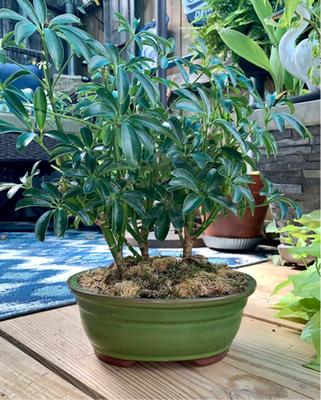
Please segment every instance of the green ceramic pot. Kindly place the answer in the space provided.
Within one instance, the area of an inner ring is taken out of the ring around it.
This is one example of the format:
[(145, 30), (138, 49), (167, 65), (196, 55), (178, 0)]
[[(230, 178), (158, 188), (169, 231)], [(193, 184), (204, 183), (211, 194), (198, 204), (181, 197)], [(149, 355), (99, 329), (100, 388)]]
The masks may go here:
[(255, 279), (249, 276), (249, 285), (243, 293), (221, 297), (211, 298), (165, 300), (112, 297), (100, 294), (95, 294), (86, 289), (81, 288), (78, 284), (78, 279), (82, 272), (69, 277), (68, 284), (71, 290), (75, 295), (79, 306), (82, 323), (96, 353), (100, 358), (109, 357), (114, 359), (142, 361), (175, 361), (204, 359), (226, 353), (240, 326), (243, 310), (247, 302), (248, 297), (254, 292), (256, 285)]

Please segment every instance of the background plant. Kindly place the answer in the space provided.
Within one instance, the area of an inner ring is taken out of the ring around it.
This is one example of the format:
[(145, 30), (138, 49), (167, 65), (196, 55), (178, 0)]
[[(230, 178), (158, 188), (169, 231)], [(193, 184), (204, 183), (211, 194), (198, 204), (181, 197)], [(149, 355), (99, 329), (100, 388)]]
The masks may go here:
[(300, 320), (305, 324), (301, 335), (301, 339), (313, 344), (316, 351), (316, 355), (315, 359), (309, 362), (306, 366), (320, 371), (320, 332), (321, 328), (320, 315), (320, 251), (321, 239), (320, 216), (320, 210), (304, 215), (299, 219), (295, 220), (293, 224), (286, 226), (278, 231), (282, 234), (287, 234), (287, 243), (293, 246), (289, 251), (297, 258), (304, 262), (307, 257), (311, 256), (315, 257), (315, 262), (304, 271), (288, 277), (288, 279), (277, 286), (272, 294), (278, 293), (283, 288), (292, 285), (291, 291), (280, 299), (274, 306), (278, 311), (276, 318), (282, 318)]
[[(12, 112), (23, 124), (24, 128), (19, 129), (5, 121), (0, 121), (0, 133), (19, 132), (16, 149), (20, 150), (36, 141), (47, 153), (57, 177), (51, 181), (42, 183), (41, 187), (35, 187), (33, 178), (38, 172), (39, 163), (17, 183), (3, 183), (0, 190), (8, 190), (9, 198), (22, 188), (24, 198), (17, 203), (17, 209), (37, 206), (46, 209), (34, 226), (38, 239), (44, 240), (50, 222), (57, 236), (63, 236), (70, 223), (99, 226), (109, 246), (121, 277), (124, 265), (123, 246), (127, 245), (135, 258), (149, 258), (147, 234), (154, 229), (157, 239), (164, 240), (172, 223), (179, 233), (183, 248), (183, 257), (191, 257), (193, 242), (221, 212), (243, 213), (247, 205), (253, 210), (255, 204), (248, 187), (251, 180), (248, 169), (257, 169), (262, 146), (269, 157), (277, 153), (277, 147), (273, 136), (265, 127), (273, 119), (281, 132), (288, 123), (303, 137), (310, 135), (305, 127), (291, 115), (293, 108), (286, 101), (279, 101), (274, 94), (268, 95), (266, 103), (260, 99), (249, 80), (237, 69), (225, 65), (208, 53), (204, 41), (200, 40), (192, 47), (194, 55), (191, 61), (171, 57), (175, 43), (149, 32), (136, 32), (140, 21), (134, 20), (132, 27), (121, 15), (117, 15), (119, 29), (127, 32), (128, 41), (121, 50), (110, 43), (100, 44), (79, 28), (80, 22), (74, 15), (61, 15), (48, 22), (44, 0), (34, 0), (33, 6), (26, 0), (17, 0), (28, 18), (22, 17), (9, 10), (0, 10), (0, 17), (18, 20), (15, 31), (9, 34), (10, 41), (2, 42), (4, 55), (7, 47), (14, 45), (33, 30), (41, 36), (45, 61), (42, 65), (44, 77), (31, 102), (13, 84), (15, 79), (28, 72), (23, 69), (3, 83), (0, 93)], [(62, 41), (67, 41), (76, 56), (83, 57), (87, 62), (91, 82), (80, 84), (76, 91), (76, 103), (67, 102), (67, 108), (54, 94), (54, 87), (65, 66), (60, 53)], [(150, 58), (133, 57), (130, 50), (133, 44), (154, 46), (159, 61), (153, 70), (149, 69)], [(158, 69), (167, 67), (169, 61), (175, 62), (185, 82), (181, 88), (172, 80), (156, 77)], [(250, 118), (253, 111), (242, 94), (246, 88), (260, 103), (264, 115), (264, 128)], [(266, 180), (264, 192), (268, 201), (279, 201), (283, 212), (291, 201), (282, 197)], [(160, 83), (172, 91), (174, 99), (167, 105), (160, 102)], [(72, 120), (79, 125), (79, 134), (72, 134), (64, 129), (64, 120)], [(129, 231), (139, 244), (139, 252), (128, 244), (124, 234)], [(284, 104), (289, 105), (289, 112), (279, 112), (273, 107)], [(58, 76), (53, 81), (49, 73), (54, 64), (58, 70)], [(195, 215), (199, 209), (203, 220), (200, 225), (195, 225)], [(208, 78), (209, 84), (206, 88), (198, 82), (203, 75)], [(54, 146), (48, 145), (47, 138), (55, 140)], [(35, 118), (31, 118), (28, 110), (32, 110)], [(201, 63), (194, 63), (195, 58), (200, 58)]]
[[(244, 0), (240, 1), (234, 0), (226, 0), (222, 1), (216, 0), (207, 1), (208, 6), (213, 11), (208, 16), (205, 26), (199, 29), (199, 33), (202, 38), (204, 38), (206, 45), (211, 53), (224, 59), (231, 57), (231, 50), (224, 42), (221, 37), (219, 32), (224, 28), (230, 28), (242, 33), (248, 37), (256, 41), (261, 47), (265, 49), (265, 53), (269, 55), (270, 49), (270, 40), (256, 13), (252, 3), (250, 0)], [(271, 4), (274, 10), (276, 10), (277, 1), (271, 1)], [(238, 55), (232, 54), (234, 61), (238, 62)]]
[[(273, 17), (277, 10), (273, 4), (267, 0), (250, 0), (257, 16), (268, 38), (269, 46), (266, 43), (263, 47), (259, 41), (245, 35), (232, 26), (225, 26), (219, 31), (221, 38), (228, 48), (240, 56), (259, 67), (267, 71), (272, 77), (277, 92), (281, 93), (285, 88), (289, 94), (296, 94), (300, 93), (303, 87), (303, 83), (290, 75), (282, 66), (279, 59), (278, 48), (281, 39), (286, 30), (293, 24), (297, 23), (298, 17), (295, 10), (300, 1), (298, 0), (286, 0), (281, 4), (284, 5), (283, 16), (278, 22)], [(310, 0), (306, 4), (312, 11), (312, 19), (310, 22), (310, 28), (311, 32), (305, 33), (312, 38), (316, 36), (320, 38), (319, 25), (319, 16), (317, 16), (318, 10), (320, 5), (320, 1)], [(319, 46), (315, 45), (316, 58), (319, 53)]]

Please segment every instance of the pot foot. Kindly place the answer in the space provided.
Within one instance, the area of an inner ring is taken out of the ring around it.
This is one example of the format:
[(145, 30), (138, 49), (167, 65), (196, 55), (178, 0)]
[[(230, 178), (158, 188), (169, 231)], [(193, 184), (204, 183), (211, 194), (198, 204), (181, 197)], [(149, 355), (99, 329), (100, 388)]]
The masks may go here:
[(215, 363), (221, 360), (227, 355), (228, 351), (225, 351), (221, 353), (207, 358), (192, 360), (186, 362), (190, 365), (194, 365), (202, 367), (203, 366), (207, 366)]
[(113, 365), (118, 367), (127, 368), (132, 366), (135, 362), (134, 360), (126, 360), (115, 358), (105, 355), (95, 352), (96, 355), (98, 359), (108, 364)]

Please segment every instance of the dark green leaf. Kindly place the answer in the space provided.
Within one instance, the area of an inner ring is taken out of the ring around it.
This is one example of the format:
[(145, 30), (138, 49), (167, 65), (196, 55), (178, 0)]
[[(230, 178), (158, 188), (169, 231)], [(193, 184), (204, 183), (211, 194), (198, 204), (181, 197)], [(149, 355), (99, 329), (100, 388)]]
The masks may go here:
[(39, 20), (42, 25), (45, 23), (47, 15), (47, 8), (45, 0), (33, 0), (34, 8), (35, 12), (38, 17)]
[(31, 122), (28, 113), (25, 108), (18, 96), (10, 91), (7, 91), (7, 90), (2, 93), (3, 97), (11, 111), (23, 122), (29, 127), (31, 127)]
[(160, 214), (155, 224), (155, 235), (156, 239), (163, 241), (166, 238), (170, 228), (170, 219), (169, 212), (165, 210), (163, 210)]
[(194, 211), (198, 208), (199, 208), (202, 203), (202, 198), (194, 193), (191, 193), (186, 196), (186, 197), (183, 204), (182, 211), (184, 215), (188, 214)]
[(42, 199), (29, 197), (28, 198), (24, 198), (18, 201), (15, 210), (18, 210), (23, 208), (36, 207), (50, 207), (50, 203), (47, 201)]
[(129, 93), (129, 82), (127, 74), (125, 70), (121, 67), (119, 67), (117, 71), (116, 77), (116, 81), (118, 96), (119, 101), (121, 104), (124, 103)]
[(17, 13), (16, 12), (9, 9), (4, 8), (0, 10), (0, 19), (10, 19), (20, 21), (26, 21), (26, 18), (23, 16)]
[(37, 135), (33, 132), (26, 132), (19, 135), (16, 141), (16, 149), (19, 151), (28, 146), (33, 140)]
[(141, 145), (138, 137), (136, 133), (132, 127), (128, 123), (123, 123), (121, 129), (121, 146), (126, 159), (129, 165), (133, 167), (137, 167), (141, 158)]
[(19, 21), (15, 26), (15, 40), (17, 44), (21, 44), (24, 40), (28, 38), (36, 31), (37, 27), (36, 25), (30, 22), (26, 21)]
[(54, 211), (54, 232), (57, 237), (62, 237), (65, 233), (68, 227), (68, 216), (64, 209), (60, 208), (59, 208)]
[(93, 142), (93, 136), (91, 130), (87, 127), (82, 127), (80, 130), (83, 142), (84, 142), (85, 146), (91, 147)]
[(46, 233), (52, 216), (53, 212), (54, 211), (50, 210), (41, 215), (39, 219), (37, 221), (35, 227), (35, 233), (38, 240), (43, 241), (45, 240)]
[(3, 82), (3, 86), (5, 87), (8, 86), (18, 79), (24, 76), (29, 75), (30, 75), (30, 72), (25, 70), (19, 70), (11, 75)]
[(35, 92), (34, 97), (34, 108), (35, 116), (38, 127), (40, 131), (42, 131), (45, 125), (47, 112), (47, 100), (46, 95), (42, 87), (38, 87)]
[(63, 35), (65, 39), (68, 43), (73, 49), (78, 56), (82, 56), (88, 63), (91, 57), (91, 53), (89, 48), (83, 39), (80, 38), (69, 30), (65, 29), (61, 27), (59, 30)]
[(95, 56), (91, 58), (88, 64), (88, 70), (92, 72), (109, 64), (110, 64), (110, 62), (107, 58), (100, 55), (95, 55)]
[(86, 194), (92, 193), (95, 190), (96, 186), (96, 181), (92, 178), (87, 178), (83, 186), (83, 192)]
[(71, 24), (75, 23), (76, 24), (81, 24), (81, 20), (77, 17), (75, 15), (66, 13), (67, 14), (62, 14), (55, 17), (50, 21), (50, 26), (58, 25)]
[(39, 25), (39, 20), (36, 14), (34, 9), (31, 4), (29, 0), (16, 0), (18, 3), (20, 7), (25, 13), (27, 16), (34, 24)]
[(87, 107), (86, 108), (84, 112), (84, 117), (87, 118), (98, 116), (105, 117), (106, 119), (109, 118), (114, 117), (115, 114), (113, 109), (108, 105), (105, 103), (99, 103), (97, 102), (92, 104)]
[(45, 136), (49, 137), (58, 141), (65, 144), (69, 144), (68, 136), (64, 133), (56, 130), (52, 130), (45, 133)]
[(63, 45), (60, 38), (58, 36), (54, 30), (47, 28), (44, 30), (45, 36), (45, 38), (49, 53), (53, 61), (55, 67), (58, 71), (61, 66), (64, 60), (64, 50)]
[(150, 101), (153, 105), (159, 100), (159, 91), (157, 85), (153, 82), (151, 78), (144, 74), (140, 72), (134, 70), (133, 74), (143, 87)]
[(112, 205), (112, 227), (115, 233), (121, 234), (124, 231), (126, 223), (126, 219), (125, 204), (118, 200), (116, 200)]
[(97, 94), (100, 99), (109, 107), (112, 108), (115, 113), (117, 113), (117, 103), (112, 93), (109, 92), (105, 89), (101, 88), (97, 90)]

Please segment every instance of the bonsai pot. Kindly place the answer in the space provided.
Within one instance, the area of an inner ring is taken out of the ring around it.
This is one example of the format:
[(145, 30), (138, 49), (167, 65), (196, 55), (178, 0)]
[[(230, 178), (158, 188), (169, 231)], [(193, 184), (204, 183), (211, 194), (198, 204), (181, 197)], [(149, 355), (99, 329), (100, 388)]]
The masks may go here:
[(207, 365), (222, 359), (228, 351), (232, 341), (237, 333), (241, 322), (242, 314), (248, 298), (255, 291), (256, 283), (252, 277), (248, 276), (249, 282), (246, 290), (242, 293), (212, 298), (178, 299), (149, 299), (114, 297), (95, 293), (79, 286), (78, 279), (83, 272), (70, 276), (68, 282), (69, 288), (75, 294), (80, 311), (82, 323), (98, 358), (108, 363), (125, 367), (132, 365), (136, 361), (180, 361), (193, 360), (198, 365)]
[(207, 228), (204, 232), (203, 239), (206, 245), (209, 247), (221, 250), (249, 250), (256, 247), (259, 244), (263, 237), (263, 227), (268, 207), (267, 205), (261, 206), (265, 201), (265, 197), (259, 194), (263, 186), (263, 185), (260, 175), (252, 175), (253, 183), (249, 185), (249, 187), (254, 198), (256, 207), (252, 216), (250, 208), (246, 209), (245, 214), (241, 217), (236, 216), (230, 212), (226, 215), (220, 217)]

